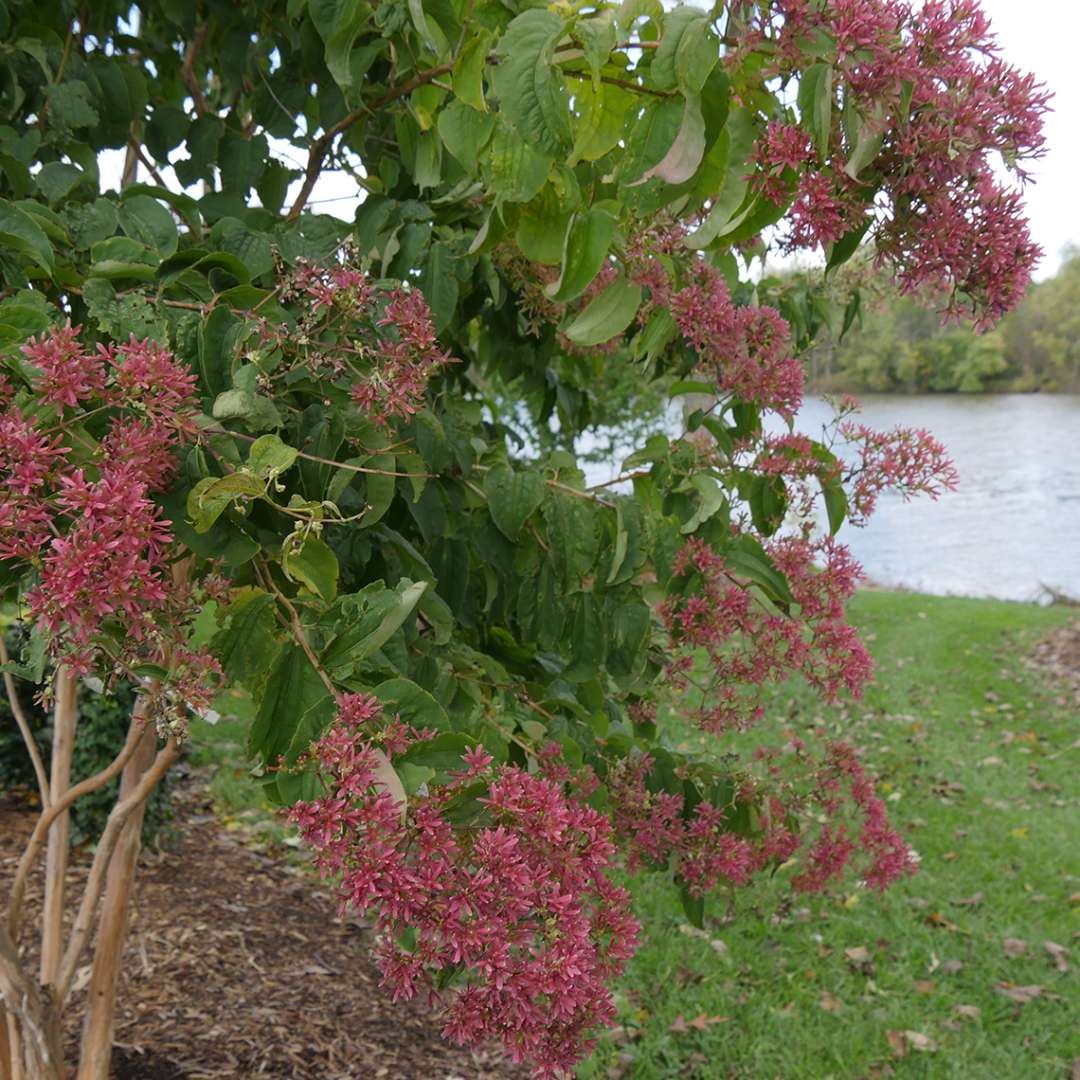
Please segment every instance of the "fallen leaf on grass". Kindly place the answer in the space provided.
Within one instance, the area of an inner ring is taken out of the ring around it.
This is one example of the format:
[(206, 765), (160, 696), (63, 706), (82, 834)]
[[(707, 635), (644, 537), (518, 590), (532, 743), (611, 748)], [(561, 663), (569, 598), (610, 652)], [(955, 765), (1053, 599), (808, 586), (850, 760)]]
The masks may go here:
[(857, 946), (843, 950), (852, 970), (867, 976), (873, 976), (875, 972), (874, 964), (868, 949), (862, 946)]
[(686, 1033), (692, 1029), (701, 1031), (706, 1030), (709, 1026), (729, 1021), (731, 1017), (723, 1016), (709, 1016), (705, 1013), (688, 1020), (680, 1013), (669, 1026), (668, 1030), (677, 1034)]
[(944, 974), (956, 974), (963, 970), (964, 964), (960, 960), (951, 959), (944, 961), (941, 965), (941, 969)]
[(1051, 941), (1044, 941), (1044, 948), (1053, 960), (1056, 970), (1061, 973), (1066, 973), (1070, 969), (1066, 958), (1068, 950), (1064, 947)]
[(827, 1011), (837, 1011), (843, 1008), (843, 1002), (830, 992), (825, 991), (820, 995), (818, 1004), (823, 1009)]
[(978, 762), (978, 767), (984, 767), (999, 766), (1005, 764), (999, 756), (991, 755)]
[(922, 1033), (910, 1030), (887, 1030), (886, 1035), (894, 1058), (900, 1059), (906, 1057), (911, 1049), (921, 1052), (929, 1052), (937, 1050), (937, 1045), (934, 1040)]
[(1006, 954), (1011, 957), (1017, 957), (1023, 955), (1027, 949), (1027, 943), (1025, 940), (1016, 938), (1006, 938), (1003, 942), (1003, 948)]
[(1073, 1062), (1070, 1075), (1070, 1080), (1080, 1080), (1080, 1056)]
[(1045, 989), (1039, 985), (1017, 986), (1002, 983), (997, 985), (997, 989), (1011, 1000), (1020, 1004), (1029, 1003), (1039, 997)]
[(953, 1014), (957, 1016), (972, 1020), (978, 1020), (981, 1016), (981, 1012), (980, 1008), (972, 1005), (961, 1005), (954, 1006), (953, 1010)]
[(922, 994), (929, 994), (934, 992), (935, 984), (933, 980), (917, 980), (914, 984), (916, 991)]
[(983, 892), (979, 891), (969, 897), (963, 898), (958, 898), (950, 900), (953, 905), (964, 907), (976, 907), (982, 904), (985, 898)]
[(953, 932), (958, 932), (961, 928), (939, 912), (933, 912), (926, 917), (926, 921), (929, 925), (944, 929)]

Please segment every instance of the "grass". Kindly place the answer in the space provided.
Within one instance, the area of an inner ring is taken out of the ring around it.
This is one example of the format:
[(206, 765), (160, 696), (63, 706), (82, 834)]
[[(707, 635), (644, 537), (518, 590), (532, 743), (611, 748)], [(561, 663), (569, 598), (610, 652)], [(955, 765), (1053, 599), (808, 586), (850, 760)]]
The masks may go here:
[[(634, 885), (644, 942), (617, 991), (620, 1022), (579, 1070), (579, 1080), (694, 1078), (701, 1080), (814, 1080), (884, 1076), (986, 1080), (1065, 1077), (1080, 1054), (1080, 786), (1080, 729), (1075, 712), (1021, 662), (1031, 642), (1069, 617), (1070, 612), (1021, 604), (864, 591), (851, 610), (878, 661), (878, 678), (861, 702), (825, 709), (807, 691), (788, 685), (772, 694), (769, 726), (825, 727), (864, 748), (896, 821), (921, 855), (921, 873), (880, 897), (849, 885), (822, 897), (792, 897), (781, 876), (763, 890), (740, 895), (735, 919), (723, 920), (725, 904), (712, 903), (703, 933), (688, 926), (676, 895), (658, 875), (643, 875)], [(227, 826), (242, 830), (260, 847), (288, 837), (264, 806), (258, 782), (242, 766), (243, 723), (223, 723), (196, 731), (197, 762), (215, 766), (212, 789)], [(1070, 971), (1058, 971), (1046, 941), (1066, 947)], [(1042, 988), (1027, 1004), (1009, 998), (1018, 987)]]
[[(1077, 767), (1080, 762), (1080, 729), (1075, 714), (1020, 661), (1031, 642), (1069, 616), (1061, 610), (1000, 602), (866, 591), (851, 609), (879, 664), (875, 685), (854, 705), (825, 709), (807, 692), (788, 686), (773, 695), (770, 717), (796, 727), (821, 725), (864, 748), (894, 817), (922, 858), (919, 875), (879, 897), (851, 887), (818, 897), (793, 897), (780, 880), (753, 896), (741, 896), (734, 921), (707, 920), (705, 935), (691, 931), (670, 888), (653, 874), (634, 883), (645, 939), (619, 990), (620, 1024), (579, 1071), (580, 1079), (686, 1077), (755, 1080), (892, 1076), (916, 1078), (1064, 1078), (1080, 1054), (1080, 996), (1075, 971), (1080, 958), (1080, 826)], [(1069, 948), (1067, 973), (1058, 971), (1045, 941)], [(1041, 986), (1036, 999), (1018, 1004), (1003, 991)]]

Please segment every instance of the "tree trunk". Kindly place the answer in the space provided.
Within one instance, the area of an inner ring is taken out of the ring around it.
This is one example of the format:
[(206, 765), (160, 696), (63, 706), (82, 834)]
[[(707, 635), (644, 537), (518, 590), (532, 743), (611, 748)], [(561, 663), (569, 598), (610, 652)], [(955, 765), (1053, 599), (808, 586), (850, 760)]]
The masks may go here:
[[(54, 983), (63, 948), (63, 921), (66, 877), (70, 837), (70, 816), (67, 810), (56, 818), (50, 829), (47, 852), (40, 963), (40, 981), (45, 987)], [(61, 666), (56, 673), (54, 712), (54, 729), (51, 760), (50, 801), (56, 803), (70, 787), (70, 772), (78, 718), (77, 703), (78, 680), (67, 667)]]
[[(133, 812), (125, 825), (110, 861), (103, 900), (103, 908), (95, 946), (81, 1046), (78, 1080), (108, 1080), (114, 1031), (116, 986), (126, 939), (131, 897), (140, 845), (145, 806), (145, 799)], [(155, 759), (156, 735), (152, 724), (143, 731), (138, 747), (123, 769), (119, 799), (123, 799), (132, 792)], [(132, 717), (132, 725), (142, 724), (143, 709), (137, 706)]]

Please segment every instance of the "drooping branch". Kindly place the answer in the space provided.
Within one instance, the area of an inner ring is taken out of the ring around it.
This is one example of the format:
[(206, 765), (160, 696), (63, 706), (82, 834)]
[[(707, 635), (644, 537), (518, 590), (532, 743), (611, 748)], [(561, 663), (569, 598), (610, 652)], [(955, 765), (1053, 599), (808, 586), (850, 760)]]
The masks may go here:
[(4, 664), (3, 679), (9, 705), (32, 762), (37, 780), (42, 807), (47, 808), (50, 802), (49, 785), (41, 754), (20, 703), (13, 677), (7, 667), (10, 659), (2, 633), (0, 633), (0, 663)]

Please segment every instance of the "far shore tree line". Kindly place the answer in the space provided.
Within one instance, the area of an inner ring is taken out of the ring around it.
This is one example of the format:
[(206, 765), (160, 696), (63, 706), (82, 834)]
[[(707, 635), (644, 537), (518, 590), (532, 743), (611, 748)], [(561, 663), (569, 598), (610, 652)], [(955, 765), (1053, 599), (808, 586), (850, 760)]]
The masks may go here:
[(858, 316), (846, 334), (823, 334), (807, 357), (807, 376), (812, 388), (825, 392), (963, 392), (1080, 392), (1080, 247), (1067, 247), (1056, 275), (1032, 285), (1020, 305), (990, 331), (980, 334), (968, 324), (946, 325), (928, 298), (900, 293), (886, 272), (874, 272), (867, 261), (860, 271), (853, 260), (853, 272), (865, 274)]

